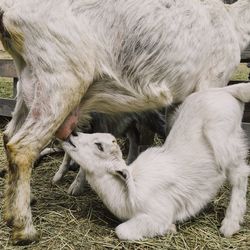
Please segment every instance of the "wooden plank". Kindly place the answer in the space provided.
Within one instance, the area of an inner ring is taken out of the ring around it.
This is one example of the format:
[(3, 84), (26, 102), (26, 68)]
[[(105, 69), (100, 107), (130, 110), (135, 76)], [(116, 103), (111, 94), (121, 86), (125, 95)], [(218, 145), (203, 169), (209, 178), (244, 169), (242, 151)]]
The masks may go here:
[(243, 122), (245, 122), (250, 123), (250, 103), (246, 103), (245, 106), (245, 108), (243, 118)]
[(17, 77), (16, 70), (12, 59), (1, 59), (0, 62), (0, 76), (3, 77), (9, 77), (14, 78), (12, 77)]
[(246, 62), (246, 63), (250, 62), (250, 43), (249, 45), (244, 51), (241, 56), (241, 62)]
[(241, 83), (249, 83), (250, 81), (248, 80), (232, 80), (227, 84), (230, 85)]
[(237, 1), (238, 0), (222, 0), (225, 2), (223, 3), (230, 4), (231, 4)]
[(4, 48), (1, 41), (0, 44), (0, 50), (3, 51), (4, 51)]
[(14, 99), (10, 99), (0, 98), (0, 116), (6, 116), (10, 117), (12, 112), (14, 109), (15, 105), (15, 101)]
[(248, 146), (250, 146), (250, 123), (247, 123), (243, 122), (242, 125), (243, 130), (244, 130), (247, 137)]

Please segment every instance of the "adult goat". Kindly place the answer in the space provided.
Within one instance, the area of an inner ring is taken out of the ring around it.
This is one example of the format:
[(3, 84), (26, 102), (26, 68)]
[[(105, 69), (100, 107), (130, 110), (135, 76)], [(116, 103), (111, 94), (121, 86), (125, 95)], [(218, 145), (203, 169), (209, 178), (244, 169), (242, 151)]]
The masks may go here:
[(17, 103), (11, 120), (4, 134), (4, 142), (9, 164), (4, 206), (4, 218), (13, 228), (13, 243), (25, 244), (37, 239), (37, 233), (33, 225), (30, 204), (30, 180), (32, 164), (41, 150), (54, 135), (62, 139), (67, 138), (76, 124), (80, 111), (83, 118), (91, 111), (108, 113), (138, 111), (153, 109), (174, 103), (181, 102), (192, 92), (211, 87), (226, 85), (233, 71), (240, 61), (240, 54), (250, 40), (250, 0), (241, 0), (231, 5), (224, 5), (221, 0), (91, 0), (2, 0), (0, 4), (0, 38), (5, 48), (13, 56), (21, 84), (18, 90)]

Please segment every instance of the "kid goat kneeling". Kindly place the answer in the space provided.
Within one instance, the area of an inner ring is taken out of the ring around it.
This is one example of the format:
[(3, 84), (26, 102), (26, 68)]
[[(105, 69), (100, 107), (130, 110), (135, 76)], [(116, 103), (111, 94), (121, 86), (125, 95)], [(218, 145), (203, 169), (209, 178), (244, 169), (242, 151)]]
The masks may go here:
[(140, 155), (131, 165), (127, 166), (122, 158), (120, 149), (112, 135), (108, 134), (80, 134), (70, 137), (69, 141), (64, 143), (64, 148), (81, 167), (81, 171), (78, 175), (79, 181), (85, 176), (90, 185), (94, 189), (111, 212), (120, 219), (125, 221), (116, 228), (116, 234), (120, 239), (129, 240), (136, 240), (165, 234), (169, 231), (175, 230), (175, 222), (183, 221), (196, 214), (213, 199), (227, 178), (232, 186), (231, 198), (220, 231), (224, 236), (228, 237), (239, 231), (246, 208), (246, 196), (248, 176), (250, 169), (246, 162), (247, 152), (247, 145), (241, 125), (244, 103), (250, 101), (250, 84), (239, 84), (234, 86), (212, 89), (192, 94), (184, 102), (176, 113), (176, 120), (165, 143), (162, 147), (150, 148)]

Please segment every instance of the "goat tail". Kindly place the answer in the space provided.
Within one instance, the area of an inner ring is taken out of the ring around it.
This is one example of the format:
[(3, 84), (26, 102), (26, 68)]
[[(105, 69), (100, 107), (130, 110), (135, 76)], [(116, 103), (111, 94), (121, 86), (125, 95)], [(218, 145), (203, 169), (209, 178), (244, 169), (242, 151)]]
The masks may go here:
[(2, 37), (5, 31), (5, 28), (3, 22), (3, 18), (4, 12), (0, 7), (0, 34), (2, 34)]
[(241, 83), (230, 86), (225, 87), (225, 90), (229, 93), (234, 97), (240, 101), (244, 103), (250, 102), (250, 82), (248, 83)]

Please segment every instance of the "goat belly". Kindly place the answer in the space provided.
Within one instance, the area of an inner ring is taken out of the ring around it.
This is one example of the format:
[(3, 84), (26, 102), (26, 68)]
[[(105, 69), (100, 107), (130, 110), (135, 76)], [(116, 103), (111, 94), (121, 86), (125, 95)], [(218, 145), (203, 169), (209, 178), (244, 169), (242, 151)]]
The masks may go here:
[(79, 115), (79, 107), (72, 112), (70, 114), (65, 120), (61, 126), (60, 126), (55, 135), (58, 138), (62, 140), (66, 140), (70, 135), (76, 126), (78, 121)]

